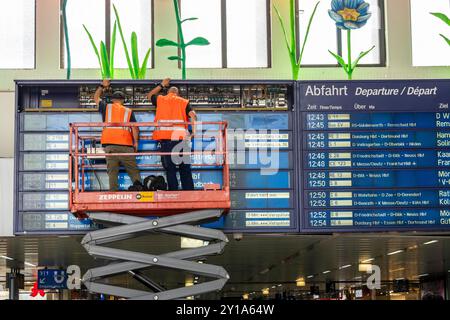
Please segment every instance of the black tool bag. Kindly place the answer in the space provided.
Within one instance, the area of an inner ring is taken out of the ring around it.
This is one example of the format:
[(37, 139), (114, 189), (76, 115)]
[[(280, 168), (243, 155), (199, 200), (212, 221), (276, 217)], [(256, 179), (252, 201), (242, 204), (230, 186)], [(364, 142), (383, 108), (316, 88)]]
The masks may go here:
[(164, 177), (162, 176), (156, 176), (152, 175), (147, 177), (144, 180), (144, 188), (147, 192), (148, 191), (167, 190), (167, 184)]

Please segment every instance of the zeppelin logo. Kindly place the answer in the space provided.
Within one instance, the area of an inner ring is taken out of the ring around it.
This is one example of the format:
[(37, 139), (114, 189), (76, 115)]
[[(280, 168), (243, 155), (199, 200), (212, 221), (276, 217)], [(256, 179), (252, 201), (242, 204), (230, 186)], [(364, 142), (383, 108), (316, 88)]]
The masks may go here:
[(143, 192), (136, 195), (136, 199), (140, 202), (153, 202), (155, 200), (154, 197), (154, 192)]
[(130, 194), (109, 194), (105, 195), (100, 195), (99, 197), (99, 201), (119, 200), (133, 200), (133, 196)]

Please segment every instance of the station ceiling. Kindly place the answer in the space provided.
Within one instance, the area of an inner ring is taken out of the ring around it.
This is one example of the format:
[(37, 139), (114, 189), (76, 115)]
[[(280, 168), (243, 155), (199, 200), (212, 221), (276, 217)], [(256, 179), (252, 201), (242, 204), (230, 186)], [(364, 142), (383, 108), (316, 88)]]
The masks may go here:
[[(226, 296), (235, 296), (253, 291), (259, 292), (264, 288), (273, 288), (279, 290), (295, 287), (297, 278), (304, 278), (308, 289), (310, 285), (324, 284), (327, 280), (351, 283), (357, 283), (367, 276), (365, 272), (359, 271), (359, 264), (365, 262), (380, 266), (383, 282), (402, 278), (417, 282), (421, 277), (432, 276), (447, 277), (450, 267), (450, 236), (437, 234), (424, 236), (416, 234), (377, 234), (363, 235), (359, 234), (345, 235), (267, 235), (263, 236), (247, 235), (238, 242), (229, 234), (230, 241), (222, 255), (207, 258), (206, 263), (220, 265), (226, 269), (231, 277), (222, 293)], [(30, 283), (36, 281), (37, 268), (50, 267), (66, 267), (74, 264), (80, 266), (83, 273), (90, 267), (105, 265), (107, 261), (100, 259), (95, 260), (88, 255), (80, 244), (81, 237), (76, 236), (68, 237), (21, 237), (0, 239), (0, 255), (15, 259), (11, 260), (0, 257), (0, 283), (4, 282), (6, 273), (12, 267), (23, 267), (26, 279)], [(154, 234), (131, 240), (115, 243), (115, 247), (156, 254), (180, 250), (180, 237)], [(193, 276), (177, 271), (152, 268), (146, 272), (152, 279), (168, 288), (183, 286), (187, 278)], [(120, 283), (125, 286), (134, 288), (139, 287), (130, 276), (124, 275), (110, 279), (111, 283)]]

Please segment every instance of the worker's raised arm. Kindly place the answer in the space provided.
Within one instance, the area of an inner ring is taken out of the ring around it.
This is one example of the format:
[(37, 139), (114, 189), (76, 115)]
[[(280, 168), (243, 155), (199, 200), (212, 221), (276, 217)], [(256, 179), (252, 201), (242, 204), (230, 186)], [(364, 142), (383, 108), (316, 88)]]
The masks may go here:
[(156, 95), (164, 88), (169, 86), (170, 84), (170, 78), (166, 78), (157, 86), (153, 89), (147, 94), (147, 98), (151, 101), (152, 96)]
[(98, 107), (101, 100), (101, 97), (105, 89), (107, 89), (110, 85), (110, 80), (106, 79), (104, 79), (101, 86), (98, 87), (94, 95), (94, 101)]

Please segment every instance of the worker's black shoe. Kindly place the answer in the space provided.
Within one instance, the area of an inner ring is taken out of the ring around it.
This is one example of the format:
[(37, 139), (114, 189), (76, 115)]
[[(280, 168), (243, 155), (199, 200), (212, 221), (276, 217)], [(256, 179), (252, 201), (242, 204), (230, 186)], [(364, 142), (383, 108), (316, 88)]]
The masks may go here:
[(135, 181), (133, 185), (128, 188), (128, 191), (134, 191), (138, 192), (140, 191), (144, 191), (144, 187), (140, 181)]

